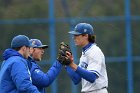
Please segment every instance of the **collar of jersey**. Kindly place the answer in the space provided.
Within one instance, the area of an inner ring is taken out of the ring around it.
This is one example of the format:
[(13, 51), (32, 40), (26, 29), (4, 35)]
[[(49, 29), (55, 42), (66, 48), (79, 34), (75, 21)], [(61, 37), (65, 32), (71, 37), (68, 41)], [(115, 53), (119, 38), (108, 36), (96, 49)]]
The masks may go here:
[(85, 53), (94, 43), (89, 43), (84, 47), (83, 47), (82, 51)]

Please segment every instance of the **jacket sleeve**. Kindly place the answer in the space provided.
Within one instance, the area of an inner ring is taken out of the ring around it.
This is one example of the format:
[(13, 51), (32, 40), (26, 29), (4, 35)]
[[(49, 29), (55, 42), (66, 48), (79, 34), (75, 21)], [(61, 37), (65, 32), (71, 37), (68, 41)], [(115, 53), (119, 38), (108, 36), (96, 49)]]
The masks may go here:
[[(18, 91), (21, 93), (40, 93), (35, 86), (32, 85), (31, 76), (29, 72), (28, 67), (25, 65), (26, 61), (25, 62), (25, 63), (20, 61), (19, 59), (18, 61), (14, 62), (11, 67), (10, 72), (11, 70), (11, 75), (12, 79), (14, 82), (16, 86)], [(24, 61), (23, 59), (22, 61)]]
[(55, 80), (62, 68), (62, 64), (61, 66), (60, 62), (56, 61), (48, 71), (49, 72), (45, 73), (42, 71), (41, 71), (40, 67), (36, 64), (34, 63), (32, 66), (31, 71), (31, 73), (32, 77), (31, 75), (33, 82), (33, 84), (39, 87), (47, 87)]
[(74, 71), (73, 69), (68, 66), (66, 66), (66, 70), (68, 74), (72, 80), (75, 85), (79, 83), (81, 80), (81, 76)]

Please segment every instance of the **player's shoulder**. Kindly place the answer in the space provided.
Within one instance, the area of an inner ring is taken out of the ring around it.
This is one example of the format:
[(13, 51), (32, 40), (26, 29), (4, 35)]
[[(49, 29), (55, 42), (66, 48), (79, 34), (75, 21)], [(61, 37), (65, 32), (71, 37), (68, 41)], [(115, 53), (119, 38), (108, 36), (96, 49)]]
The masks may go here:
[(95, 55), (103, 53), (101, 49), (96, 45), (92, 45), (88, 52), (86, 53), (89, 55)]
[(26, 62), (26, 59), (23, 58), (19, 56), (14, 56), (10, 57), (7, 61), (11, 61), (9, 62), (14, 63), (20, 64), (22, 62)]
[(101, 51), (100, 47), (97, 46), (97, 44), (93, 44), (89, 50), (90, 51), (95, 51), (93, 52), (97, 51)]

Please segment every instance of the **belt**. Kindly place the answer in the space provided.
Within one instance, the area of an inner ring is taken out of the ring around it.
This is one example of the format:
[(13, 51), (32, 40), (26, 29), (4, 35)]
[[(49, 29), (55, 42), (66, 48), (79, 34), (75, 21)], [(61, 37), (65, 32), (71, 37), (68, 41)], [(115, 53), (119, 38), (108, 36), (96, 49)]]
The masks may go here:
[(108, 88), (106, 87), (102, 87), (101, 89)]
[(99, 89), (94, 90), (87, 92), (83, 92), (86, 93), (91, 93), (95, 91), (99, 91), (100, 90), (108, 88), (106, 87), (106, 86)]

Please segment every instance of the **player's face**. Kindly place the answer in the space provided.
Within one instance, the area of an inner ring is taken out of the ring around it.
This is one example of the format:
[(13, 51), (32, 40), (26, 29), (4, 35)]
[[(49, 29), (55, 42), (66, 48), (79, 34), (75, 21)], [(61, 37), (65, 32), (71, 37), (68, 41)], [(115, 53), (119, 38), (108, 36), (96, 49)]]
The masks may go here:
[(29, 54), (29, 47), (24, 46), (23, 49), (24, 52), (23, 55), (25, 58), (28, 58)]
[(74, 35), (74, 39), (75, 45), (84, 47), (88, 42), (88, 35)]
[(31, 46), (29, 50), (30, 54), (31, 56), (34, 50)]
[(32, 55), (33, 59), (37, 61), (41, 61), (42, 57), (44, 53), (44, 49), (40, 48), (34, 48)]

